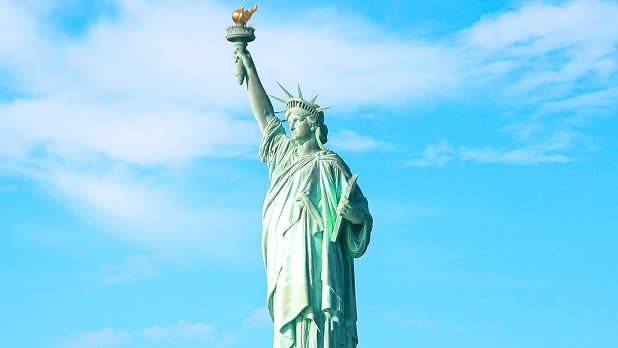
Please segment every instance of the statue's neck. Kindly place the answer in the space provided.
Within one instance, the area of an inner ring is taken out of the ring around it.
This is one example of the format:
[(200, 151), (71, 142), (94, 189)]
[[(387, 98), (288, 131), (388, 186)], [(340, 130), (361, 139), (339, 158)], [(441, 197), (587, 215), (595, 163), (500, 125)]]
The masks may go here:
[(306, 141), (302, 143), (299, 143), (299, 155), (303, 156), (305, 155), (314, 154), (321, 150), (315, 138), (316, 137), (312, 137)]

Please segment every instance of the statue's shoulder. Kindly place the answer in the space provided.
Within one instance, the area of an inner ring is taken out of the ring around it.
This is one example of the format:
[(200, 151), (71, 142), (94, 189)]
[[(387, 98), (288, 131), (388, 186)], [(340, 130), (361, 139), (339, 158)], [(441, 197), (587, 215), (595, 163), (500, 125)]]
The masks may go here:
[(317, 156), (320, 161), (327, 165), (333, 166), (337, 168), (347, 174), (351, 176), (351, 170), (342, 158), (336, 152), (326, 149), (318, 152)]

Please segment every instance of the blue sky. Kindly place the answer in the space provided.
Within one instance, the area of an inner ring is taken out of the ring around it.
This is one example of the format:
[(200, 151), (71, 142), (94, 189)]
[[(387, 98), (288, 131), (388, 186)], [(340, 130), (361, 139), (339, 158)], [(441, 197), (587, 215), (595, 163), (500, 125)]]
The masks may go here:
[[(330, 148), (340, 153), (358, 176), (376, 221), (370, 249), (356, 264), (360, 347), (618, 347), (618, 139), (618, 1), (468, 1), (382, 2), (262, 1), (252, 21), (258, 39), (249, 45), (267, 91), (279, 95), (275, 80), (291, 88), (300, 83), (306, 95), (319, 92), (321, 104), (334, 106), (326, 114)], [(235, 83), (232, 45), (223, 38), (236, 4), (213, 1), (36, 1), (0, 0), (0, 328), (0, 347), (57, 348), (130, 347), (268, 347), (272, 334), (265, 307), (265, 280), (260, 251), (260, 209), (268, 183), (266, 168), (257, 159), (258, 128), (252, 117), (244, 88)]]

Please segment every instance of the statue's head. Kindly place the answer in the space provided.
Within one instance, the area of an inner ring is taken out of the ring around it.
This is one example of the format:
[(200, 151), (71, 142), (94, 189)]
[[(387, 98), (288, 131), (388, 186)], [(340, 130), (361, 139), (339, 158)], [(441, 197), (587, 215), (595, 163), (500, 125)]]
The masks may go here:
[(304, 99), (299, 85), (298, 89), (298, 95), (296, 98), (282, 86), (278, 84), (289, 98), (287, 100), (270, 95), (274, 98), (285, 104), (285, 117), (289, 124), (293, 138), (300, 140), (306, 136), (306, 130), (313, 134), (322, 149), (327, 140), (328, 129), (324, 122), (324, 111), (329, 107), (321, 107), (315, 103), (317, 95), (309, 101)]
[(319, 142), (322, 145), (326, 143), (328, 130), (324, 122), (324, 115), (322, 111), (317, 115), (300, 107), (293, 107), (286, 109), (285, 116), (290, 128), (293, 139), (302, 142), (306, 141), (311, 137), (315, 137)]

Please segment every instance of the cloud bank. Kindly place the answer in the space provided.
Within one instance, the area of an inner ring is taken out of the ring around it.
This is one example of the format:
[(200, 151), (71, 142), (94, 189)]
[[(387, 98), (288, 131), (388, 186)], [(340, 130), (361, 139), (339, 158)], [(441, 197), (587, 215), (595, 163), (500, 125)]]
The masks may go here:
[[(248, 109), (244, 89), (235, 84), (231, 44), (224, 39), (224, 28), (229, 25), (229, 8), (215, 1), (169, 1), (115, 0), (113, 13), (102, 13), (76, 35), (67, 35), (50, 23), (48, 14), (58, 4), (36, 9), (27, 2), (2, 0), (0, 6), (0, 118), (0, 170), (33, 179), (80, 215), (122, 227), (107, 229), (112, 237), (144, 247), (176, 245), (208, 245), (211, 253), (232, 242), (235, 234), (220, 231), (245, 230), (250, 214), (230, 205), (218, 205), (211, 186), (200, 187), (207, 203), (198, 205), (176, 193), (177, 187), (167, 181), (168, 174), (196, 161), (223, 158), (246, 158), (254, 155), (259, 135)], [(335, 105), (343, 113), (370, 107), (399, 111), (421, 100), (473, 97), (479, 90), (492, 95), (492, 102), (509, 106), (518, 114), (501, 131), (513, 142), (509, 147), (452, 145), (446, 140), (428, 146), (422, 156), (408, 163), (417, 166), (445, 165), (457, 160), (481, 163), (530, 164), (571, 161), (579, 125), (598, 114), (613, 115), (617, 105), (618, 5), (610, 1), (579, 0), (557, 4), (530, 3), (512, 11), (486, 15), (468, 27), (439, 39), (396, 35), (357, 14), (349, 14), (359, 37), (350, 37), (337, 19), (340, 11), (333, 8), (308, 9), (292, 19), (265, 12), (255, 17), (258, 39), (250, 46), (268, 90), (274, 89), (274, 79), (291, 86), (300, 81), (306, 91), (319, 91), (324, 105)], [(389, 151), (400, 147), (348, 128), (330, 141), (346, 151)], [(319, 54), (289, 54), (306, 51), (306, 47), (319, 47)], [(244, 197), (242, 192), (230, 186), (226, 195)]]

